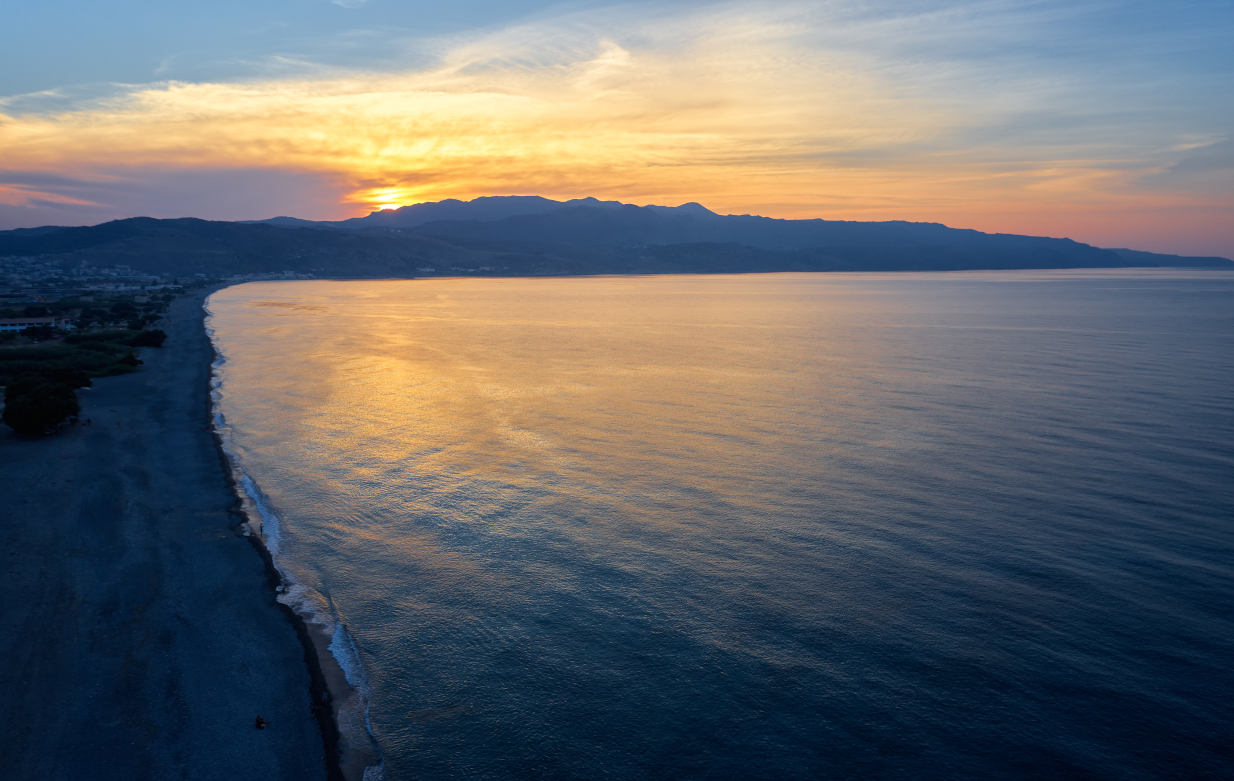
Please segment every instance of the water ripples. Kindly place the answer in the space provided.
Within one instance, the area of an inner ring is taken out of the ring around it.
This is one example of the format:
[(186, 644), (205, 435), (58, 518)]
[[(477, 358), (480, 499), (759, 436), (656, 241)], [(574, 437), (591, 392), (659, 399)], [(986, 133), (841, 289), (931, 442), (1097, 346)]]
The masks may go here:
[(281, 561), (311, 599), (332, 604), (340, 651), (365, 669), (372, 730), (386, 754), (386, 778), (883, 778), (1192, 777), (1229, 773), (1234, 640), (1234, 368), (1234, 279), (1210, 272), (750, 276), (556, 280), (255, 283), (212, 296), (214, 339), (227, 360), (219, 366), (218, 404), (229, 426), (229, 446), (285, 525)]

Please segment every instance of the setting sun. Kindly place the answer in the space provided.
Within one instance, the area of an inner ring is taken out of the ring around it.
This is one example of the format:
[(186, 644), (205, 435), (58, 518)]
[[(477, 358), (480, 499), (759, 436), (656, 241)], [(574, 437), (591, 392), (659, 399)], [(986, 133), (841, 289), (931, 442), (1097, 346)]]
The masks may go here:
[(826, 779), (1234, 778), (1234, 522), (1234, 0), (596, 0), (97, 2), (8, 2), (0, 26), (0, 481), (5, 599), (0, 599), (0, 765), (9, 779), (268, 778), (332, 781), (744, 778)]
[[(0, 139), (5, 169), (0, 180), (0, 217), (13, 225), (65, 224), (66, 214), (178, 216), (190, 198), (217, 219), (246, 219), (256, 204), (309, 219), (340, 219), (419, 202), (531, 193), (563, 199), (591, 196), (633, 203), (677, 204), (695, 200), (722, 214), (753, 213), (782, 218), (923, 221), (988, 231), (1068, 237), (1093, 244), (1213, 255), (1234, 248), (1234, 195), (1224, 174), (1230, 141), (1207, 107), (1217, 83), (1185, 61), (1172, 62), (1149, 83), (1179, 85), (1156, 96), (1137, 86), (1132, 105), (1063, 55), (1028, 67), (994, 53), (1029, 35), (1046, 36), (1082, 60), (1094, 44), (1026, 10), (983, 16), (959, 32), (946, 14), (913, 16), (913, 34), (900, 16), (862, 15), (792, 3), (761, 9), (738, 5), (660, 13), (654, 19), (597, 11), (441, 40), (433, 58), (363, 71), (340, 66), (243, 78), (116, 83), (104, 97), (18, 97), (0, 101)], [(1135, 70), (1145, 53), (1123, 61), (1128, 47), (1107, 44), (1114, 66)], [(976, 32), (992, 45), (984, 55), (961, 47)], [(261, 199), (237, 200), (232, 192), (253, 193), (249, 178), (261, 179)], [(900, 51), (918, 39), (939, 42), (940, 50)], [(1024, 131), (1010, 131), (1025, 116), (1037, 117)]]

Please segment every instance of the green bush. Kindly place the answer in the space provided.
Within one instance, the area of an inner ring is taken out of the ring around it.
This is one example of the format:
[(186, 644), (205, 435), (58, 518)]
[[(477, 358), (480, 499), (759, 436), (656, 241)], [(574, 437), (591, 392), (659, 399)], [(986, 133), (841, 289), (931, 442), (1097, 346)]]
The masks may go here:
[(76, 395), (67, 384), (52, 381), (39, 375), (27, 374), (13, 379), (6, 388), (3, 422), (21, 434), (34, 435), (51, 433), (68, 418), (77, 414), (80, 408)]
[(115, 348), (115, 344), (109, 342), (97, 341), (89, 341), (77, 345), (78, 349), (92, 352), (103, 353), (111, 353), (116, 352)]
[(55, 334), (54, 328), (49, 325), (39, 325), (35, 326), (30, 326), (22, 330), (21, 334), (35, 340), (44, 340), (52, 338)]
[[(61, 366), (80, 370), (90, 377), (110, 376), (135, 371), (135, 367), (119, 361), (133, 350), (124, 342), (90, 340), (72, 344), (48, 344), (0, 350), (0, 386), (23, 374), (43, 374)], [(121, 332), (131, 339), (133, 333)]]
[(161, 347), (168, 336), (165, 332), (159, 329), (154, 329), (147, 331), (142, 331), (129, 340), (129, 344), (134, 347)]
[(112, 305), (110, 309), (110, 313), (115, 320), (126, 320), (134, 318), (138, 315), (138, 311), (136, 307), (132, 302), (121, 301)]
[(74, 345), (78, 345), (89, 342), (119, 342), (126, 341), (132, 338), (133, 334), (126, 330), (113, 330), (111, 331), (105, 331), (67, 334), (64, 340), (66, 344)]
[(39, 368), (39, 375), (52, 382), (66, 385), (72, 390), (92, 386), (92, 380), (86, 372), (79, 368), (58, 363), (49, 362)]
[[(134, 366), (130, 365), (123, 360), (102, 368), (97, 376), (104, 377), (117, 376), (136, 372), (138, 369)], [(139, 360), (137, 363), (141, 363)]]

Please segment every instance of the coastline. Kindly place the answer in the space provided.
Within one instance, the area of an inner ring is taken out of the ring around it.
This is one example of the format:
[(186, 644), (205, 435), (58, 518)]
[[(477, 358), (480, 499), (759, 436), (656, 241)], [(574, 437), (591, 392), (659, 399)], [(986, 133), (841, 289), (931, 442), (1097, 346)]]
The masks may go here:
[[(206, 293), (201, 302), (204, 315), (202, 327), (211, 345), (212, 355), (207, 416), (212, 437), (230, 490), (235, 500), (231, 511), (236, 518), (235, 529), (250, 541), (265, 565), (268, 587), (275, 593), (279, 608), (295, 631), (304, 653), (304, 663), (309, 676), (310, 707), (319, 727), (325, 752), (325, 765), (329, 781), (367, 781), (372, 778), (380, 778), (380, 757), (370, 747), (350, 745), (347, 732), (341, 725), (346, 716), (342, 711), (354, 703), (357, 693), (331, 649), (332, 637), (327, 626), (317, 621), (311, 610), (297, 610), (286, 596), (294, 585), (280, 569), (266, 537), (262, 513), (244, 485), (244, 480), (250, 481), (235, 456), (228, 450), (215, 394), (220, 383), (216, 370), (225, 360), (213, 338), (208, 323), (212, 314), (206, 305), (210, 295), (222, 288), (216, 288)], [(366, 728), (362, 728), (368, 741), (373, 740)], [(377, 769), (377, 774), (369, 773), (369, 769)]]
[[(276, 599), (280, 578), (264, 546), (245, 544), (225, 458), (211, 424), (210, 382), (214, 348), (205, 331), (203, 301), (214, 289), (177, 298), (162, 325), (170, 337), (165, 348), (143, 350), (144, 371), (100, 380), (80, 394), (84, 425), (68, 426), (55, 436), (25, 439), (6, 428), (0, 431), (0, 483), (7, 500), (3, 509), (5, 599), (0, 602), (0, 682), (12, 696), (0, 719), (0, 762), (8, 778), (342, 778), (331, 708), (314, 707), (326, 688), (307, 625)], [(255, 729), (258, 714), (269, 722), (268, 729)]]
[[(293, 629), (304, 652), (304, 664), (309, 677), (309, 707), (321, 733), (327, 781), (351, 781), (341, 772), (339, 732), (333, 709), (334, 696), (324, 674), (319, 649), (315, 643), (308, 622), (288, 605), (278, 601), (280, 611)], [(235, 496), (235, 503), (230, 511), (234, 518), (233, 530), (241, 530), (249, 521), (241, 506), (240, 489), (233, 476), (230, 460), (224, 448), (221, 436), (216, 427), (211, 426), (211, 432), (228, 486)], [(272, 555), (260, 534), (241, 533), (250, 542), (265, 566), (266, 586), (277, 594), (284, 585), (283, 577), (277, 568)], [(213, 399), (208, 407), (208, 416), (213, 417)]]

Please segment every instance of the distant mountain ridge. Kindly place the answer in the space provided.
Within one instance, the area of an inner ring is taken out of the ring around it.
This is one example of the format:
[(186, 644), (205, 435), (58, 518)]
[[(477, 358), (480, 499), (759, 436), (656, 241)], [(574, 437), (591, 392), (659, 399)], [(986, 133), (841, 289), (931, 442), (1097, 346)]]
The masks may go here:
[(1215, 256), (1183, 256), (1168, 254), (1153, 253), (1122, 248), (1109, 250), (1129, 262), (1130, 266), (1166, 267), (1170, 266), (1179, 267), (1199, 267), (1214, 266), (1219, 267), (1234, 262), (1226, 258)]
[(0, 232), (0, 256), (55, 256), (66, 267), (121, 263), (148, 273), (227, 275), (291, 271), (338, 277), (453, 275), (555, 275), (627, 273), (729, 273), (787, 271), (901, 271), (1198, 266), (1234, 268), (1228, 259), (1179, 257), (1125, 249), (1105, 250), (1067, 239), (986, 233), (931, 223), (779, 219), (748, 215), (719, 215), (694, 202), (676, 206), (638, 206), (589, 198), (561, 201), (535, 196), (499, 196), (418, 204), (338, 222), (318, 222), (288, 217), (233, 223), (192, 219), (164, 220), (134, 218), (88, 227), (49, 227)]
[[(614, 209), (626, 205), (616, 201), (602, 201), (592, 197), (562, 201), (557, 201), (539, 196), (483, 196), (470, 201), (452, 199), (414, 204), (392, 209), (377, 210), (364, 217), (337, 221), (324, 221), (316, 222), (288, 217), (277, 217), (266, 220), (243, 221), (248, 224), (262, 222), (282, 226), (306, 227), (310, 226), (355, 229), (382, 228), (411, 228), (427, 223), (441, 221), (493, 221), (510, 217), (541, 214), (565, 208), (589, 208)], [(685, 208), (650, 206), (651, 209)], [(699, 204), (686, 204), (705, 210)]]
[(983, 253), (994, 259), (995, 268), (1154, 266), (1218, 266), (1231, 262), (1224, 258), (1165, 255), (1128, 250), (1104, 250), (1067, 239), (984, 233), (932, 223), (897, 221), (871, 222), (814, 219), (790, 220), (748, 215), (720, 215), (695, 202), (674, 207), (653, 205), (640, 206), (590, 198), (556, 201), (538, 196), (492, 196), (463, 201), (453, 199), (412, 205), (342, 221), (314, 223), (283, 217), (265, 221), (271, 224), (352, 229), (394, 229), (451, 240), (541, 242), (596, 247), (675, 244), (732, 243), (764, 250), (806, 250), (826, 248), (844, 255), (855, 249), (893, 248), (901, 254), (909, 247), (932, 250), (935, 255), (946, 247), (965, 268), (979, 262)]

